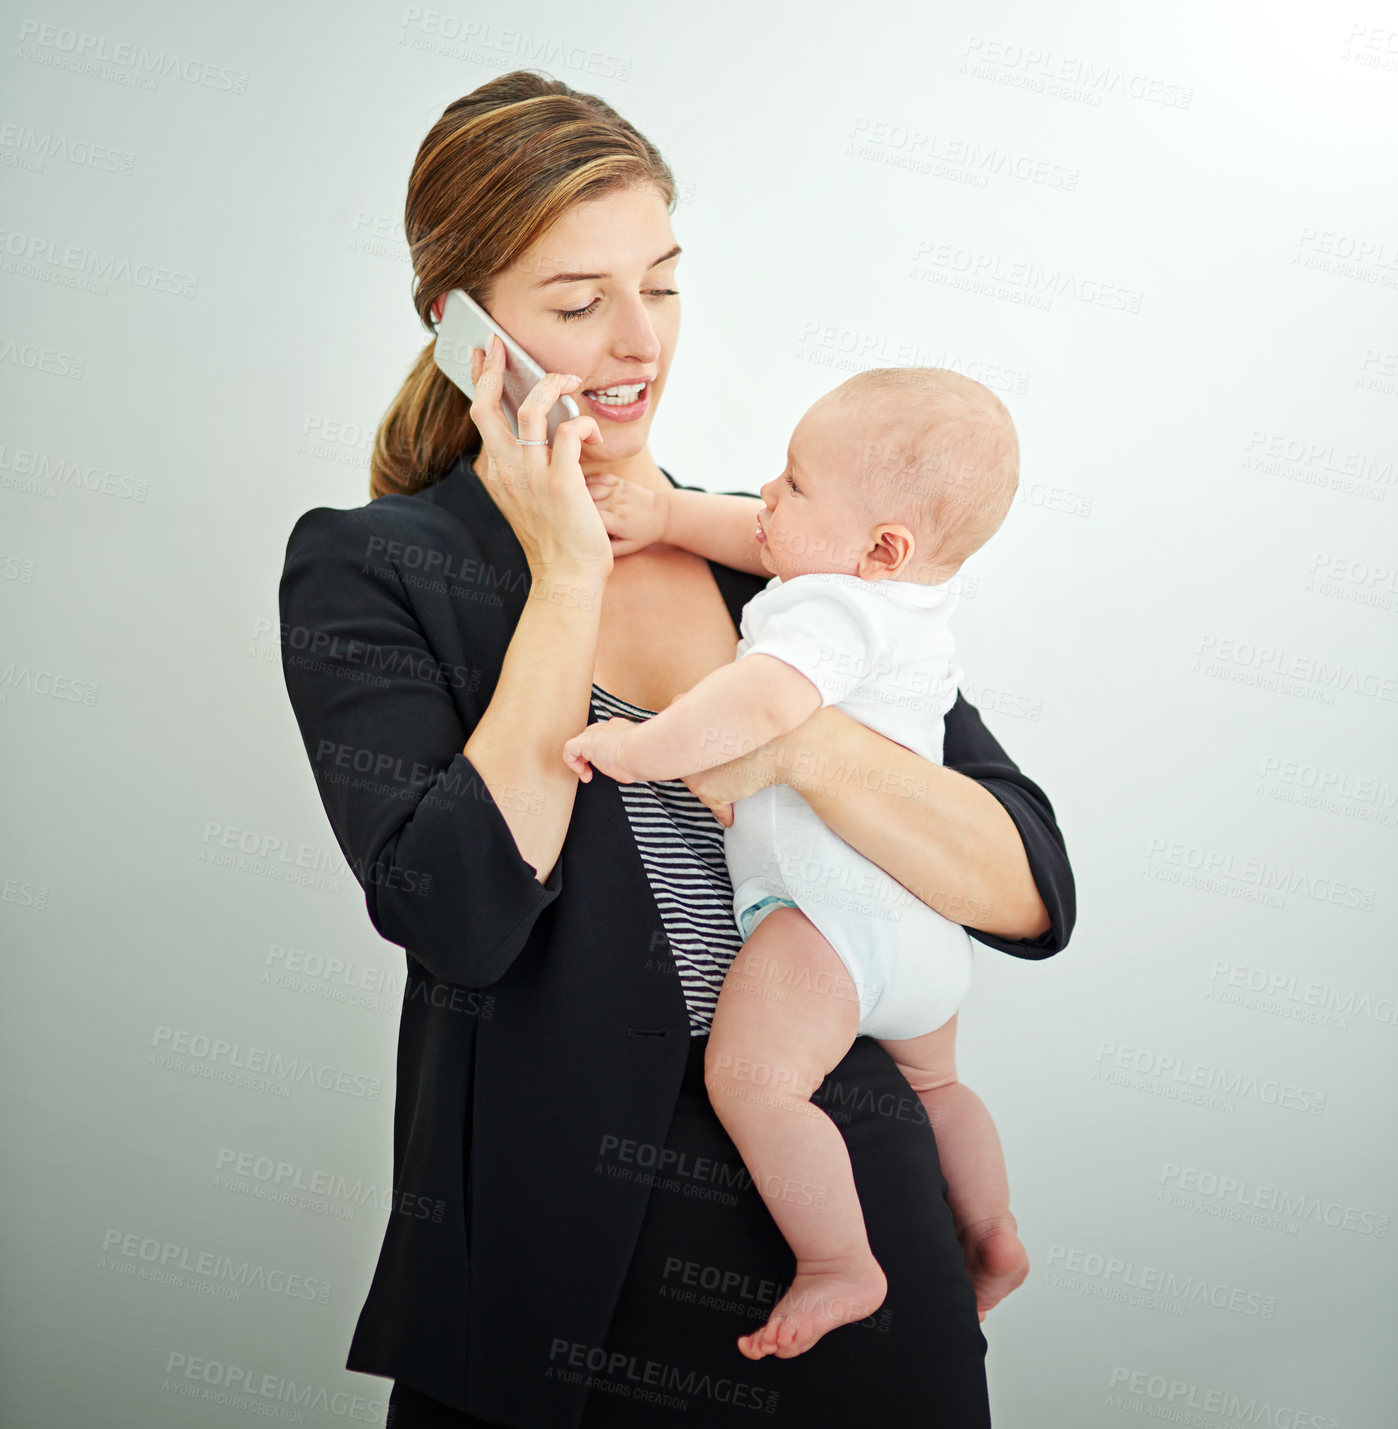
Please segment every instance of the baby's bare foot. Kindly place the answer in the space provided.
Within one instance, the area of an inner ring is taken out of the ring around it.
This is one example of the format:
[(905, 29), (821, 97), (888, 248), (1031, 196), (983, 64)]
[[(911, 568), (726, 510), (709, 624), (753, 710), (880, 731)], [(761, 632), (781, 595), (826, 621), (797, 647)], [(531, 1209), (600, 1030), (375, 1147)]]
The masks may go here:
[(983, 1322), (988, 1311), (1025, 1281), (1029, 1268), (1027, 1252), (1018, 1236), (1016, 1225), (1012, 1217), (1006, 1220), (992, 1219), (962, 1229), (960, 1233), (968, 1270), (977, 1297), (978, 1319)]
[(881, 1306), (887, 1294), (887, 1280), (876, 1259), (872, 1255), (822, 1262), (798, 1262), (794, 1280), (761, 1329), (738, 1338), (738, 1349), (751, 1360), (774, 1354), (780, 1358), (791, 1358), (805, 1351), (832, 1329), (866, 1318)]

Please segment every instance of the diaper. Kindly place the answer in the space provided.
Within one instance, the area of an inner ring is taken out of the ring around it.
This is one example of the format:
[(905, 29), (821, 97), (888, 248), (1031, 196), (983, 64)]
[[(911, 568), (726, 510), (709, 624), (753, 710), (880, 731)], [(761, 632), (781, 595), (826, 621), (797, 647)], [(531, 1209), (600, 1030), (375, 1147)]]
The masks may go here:
[[(770, 905), (794, 907), (799, 906), (787, 896), (770, 895), (759, 898), (756, 902), (735, 899), (735, 912), (740, 930), (745, 941), (750, 937), (753, 929), (762, 919)], [(741, 908), (737, 906), (740, 901), (746, 905)]]
[(922, 1035), (943, 1025), (959, 1008), (971, 986), (972, 944), (965, 928), (935, 912), (827, 827), (798, 793), (776, 784), (734, 804), (734, 823), (725, 833), (725, 854), (734, 891), (733, 908), (738, 928), (746, 940), (776, 906), (798, 906), (833, 947), (845, 968), (860, 1004), (859, 1034), (886, 1040), (901, 1040)]

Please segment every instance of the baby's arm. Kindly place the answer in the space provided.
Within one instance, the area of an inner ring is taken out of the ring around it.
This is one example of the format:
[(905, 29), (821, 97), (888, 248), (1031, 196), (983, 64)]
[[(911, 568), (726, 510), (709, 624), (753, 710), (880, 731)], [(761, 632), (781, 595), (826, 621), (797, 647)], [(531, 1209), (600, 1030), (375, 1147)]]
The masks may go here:
[(753, 653), (719, 667), (650, 719), (638, 723), (622, 720), (595, 723), (564, 744), (563, 759), (587, 782), (591, 777), (588, 762), (620, 782), (649, 781), (679, 778), (730, 762), (802, 724), (821, 704), (820, 690), (804, 674), (775, 656)]
[(673, 490), (667, 496), (668, 509), (664, 541), (736, 569), (757, 575), (771, 575), (770, 569), (763, 565), (756, 536), (756, 517), (767, 505), (763, 499), (685, 490)]
[(588, 477), (589, 490), (613, 541), (613, 555), (627, 554), (656, 542), (672, 545), (754, 575), (772, 574), (762, 563), (756, 535), (756, 515), (766, 507), (762, 498), (684, 490), (654, 491), (615, 477), (605, 475)]

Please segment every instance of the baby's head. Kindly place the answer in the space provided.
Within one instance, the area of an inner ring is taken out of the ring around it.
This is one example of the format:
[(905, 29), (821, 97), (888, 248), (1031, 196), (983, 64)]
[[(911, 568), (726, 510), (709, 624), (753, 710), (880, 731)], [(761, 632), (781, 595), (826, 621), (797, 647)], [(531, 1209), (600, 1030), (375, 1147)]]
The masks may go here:
[(1000, 528), (1018, 485), (1018, 439), (1007, 409), (986, 386), (953, 371), (937, 368), (893, 368), (862, 371), (817, 401), (799, 422), (789, 443), (787, 469), (760, 489), (769, 510), (761, 515), (767, 563), (783, 579), (820, 570), (941, 585)]

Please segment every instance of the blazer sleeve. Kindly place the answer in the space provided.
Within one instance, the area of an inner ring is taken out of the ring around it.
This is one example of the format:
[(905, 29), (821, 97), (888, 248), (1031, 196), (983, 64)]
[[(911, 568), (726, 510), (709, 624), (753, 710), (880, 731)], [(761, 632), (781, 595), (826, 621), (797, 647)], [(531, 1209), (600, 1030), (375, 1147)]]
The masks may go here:
[(367, 554), (374, 531), (359, 511), (317, 507), (299, 518), (289, 537), (279, 591), (281, 657), (287, 691), (334, 835), (364, 892), (369, 920), (382, 937), (403, 947), (440, 980), (472, 986), (488, 985), (502, 976), (523, 947), (540, 915), (562, 891), (562, 853), (544, 884), (522, 854), (490, 790), (462, 750), (475, 724), (464, 724), (449, 689), (480, 680), (482, 672), (442, 663), (430, 647), (401, 582)]
[(1032, 876), (1049, 915), (1051, 927), (1037, 939), (1009, 939), (967, 926), (967, 931), (981, 943), (1022, 958), (1041, 960), (1061, 950), (1069, 941), (1076, 919), (1075, 880), (1051, 803), (1040, 787), (1024, 774), (985, 727), (978, 710), (960, 694), (946, 718), (943, 763), (982, 785), (1001, 802), (1014, 822), (1025, 848)]

